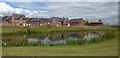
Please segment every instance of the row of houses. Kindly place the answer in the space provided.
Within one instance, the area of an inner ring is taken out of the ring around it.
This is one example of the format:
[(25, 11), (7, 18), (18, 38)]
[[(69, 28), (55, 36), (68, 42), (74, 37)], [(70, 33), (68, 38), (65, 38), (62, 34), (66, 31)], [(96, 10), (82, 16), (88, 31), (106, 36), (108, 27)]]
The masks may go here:
[(62, 18), (58, 17), (44, 18), (26, 18), (25, 15), (19, 14), (14, 14), (11, 16), (6, 16), (1, 19), (3, 27), (4, 26), (99, 26), (103, 25), (103, 23), (100, 19), (92, 20), (85, 20), (82, 18), (77, 18), (73, 19), (63, 18), (65, 17)]

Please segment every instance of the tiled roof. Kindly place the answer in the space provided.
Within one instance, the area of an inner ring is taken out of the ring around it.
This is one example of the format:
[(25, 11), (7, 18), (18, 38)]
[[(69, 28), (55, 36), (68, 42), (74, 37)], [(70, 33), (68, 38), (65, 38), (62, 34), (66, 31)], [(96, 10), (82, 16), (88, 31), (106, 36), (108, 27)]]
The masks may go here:
[(2, 17), (0, 17), (0, 20), (2, 20)]
[(71, 19), (70, 22), (79, 22), (79, 21), (84, 19), (80, 18), (77, 18), (75, 19)]
[(1, 19), (3, 20), (8, 20), (13, 16), (6, 16)]
[(21, 14), (13, 14), (13, 16), (14, 16), (16, 20), (18, 20), (22, 17), (24, 19), (25, 19), (25, 15)]
[(47, 18), (40, 18), (40, 20), (50, 20)]
[(31, 21), (40, 21), (40, 18), (31, 18), (30, 22)]
[(48, 20), (51, 21), (52, 19), (56, 19), (57, 21), (61, 21), (61, 18), (57, 17), (52, 17)]
[(63, 18), (65, 17), (61, 18), (61, 20), (68, 21), (70, 20), (67, 18)]
[(30, 21), (32, 19), (30, 18), (25, 18), (26, 21)]

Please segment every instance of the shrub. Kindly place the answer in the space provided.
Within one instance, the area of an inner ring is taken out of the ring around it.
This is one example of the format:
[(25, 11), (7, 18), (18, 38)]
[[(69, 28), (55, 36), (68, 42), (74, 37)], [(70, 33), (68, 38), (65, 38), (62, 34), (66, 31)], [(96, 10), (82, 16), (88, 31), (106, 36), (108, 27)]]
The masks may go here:
[(69, 40), (65, 43), (68, 45), (77, 45), (77, 40)]

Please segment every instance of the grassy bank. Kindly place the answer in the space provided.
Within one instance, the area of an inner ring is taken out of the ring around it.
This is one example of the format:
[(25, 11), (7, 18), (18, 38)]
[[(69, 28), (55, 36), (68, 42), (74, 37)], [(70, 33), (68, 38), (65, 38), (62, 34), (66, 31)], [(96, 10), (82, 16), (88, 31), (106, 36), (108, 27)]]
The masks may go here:
[(118, 30), (118, 28), (111, 28), (99, 27), (101, 28), (95, 27), (84, 28), (86, 27), (82, 28), (84, 27), (9, 27), (3, 26), (2, 29), (2, 35), (7, 35), (11, 34), (9, 35), (14, 34), (25, 34), (38, 33), (44, 33), (42, 32), (46, 33), (57, 32), (74, 32), (87, 31), (105, 31), (112, 30), (110, 31), (114, 30)]
[(118, 54), (118, 40), (116, 39), (111, 39), (113, 40), (109, 40), (94, 44), (83, 45), (79, 45), (69, 46), (70, 45), (62, 46), (43, 46), (29, 47), (3, 47), (2, 50), (2, 55), (5, 56), (117, 56)]

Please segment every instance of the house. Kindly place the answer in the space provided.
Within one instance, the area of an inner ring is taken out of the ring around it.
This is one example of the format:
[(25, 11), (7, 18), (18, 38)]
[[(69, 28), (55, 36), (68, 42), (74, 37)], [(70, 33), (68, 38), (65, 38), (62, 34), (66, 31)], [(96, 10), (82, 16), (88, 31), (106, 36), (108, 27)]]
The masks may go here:
[(14, 14), (11, 16), (6, 16), (2, 18), (2, 25), (5, 26), (25, 26), (26, 21), (25, 20), (25, 15), (19, 14)]
[(27, 17), (27, 24), (29, 24), (29, 26), (40, 26), (40, 18), (32, 18), (28, 19)]
[(51, 17), (49, 20), (50, 27), (51, 26), (61, 26), (61, 18), (57, 17)]
[(13, 16), (13, 21), (11, 22), (15, 23), (16, 26), (25, 26), (26, 24), (25, 15), (21, 14), (13, 14), (12, 18)]
[(26, 21), (26, 26), (30, 26), (30, 22), (31, 18), (27, 18), (25, 19)]
[(12, 20), (12, 16), (6, 16), (1, 19), (2, 21), (2, 26), (14, 26), (16, 24), (13, 24)]
[(49, 24), (52, 26), (70, 26), (70, 22), (68, 18), (64, 18), (63, 16), (63, 18), (55, 17), (51, 17), (49, 20)]
[(70, 26), (70, 22), (68, 18), (63, 18), (65, 17), (61, 18), (61, 26)]
[(2, 26), (2, 17), (0, 17), (0, 26)]
[(45, 18), (26, 18), (26, 22), (27, 26), (44, 26), (48, 25), (48, 23), (49, 19)]
[(21, 14), (14, 14), (11, 16), (6, 16), (2, 17), (2, 19), (0, 21), (2, 24), (0, 25), (7, 26), (102, 26), (103, 24), (103, 23), (100, 19), (88, 20), (83, 20), (83, 18), (77, 18), (69, 20), (68, 18), (63, 18), (65, 17), (62, 18), (58, 17), (44, 18), (26, 18), (25, 15)]
[(40, 26), (47, 26), (49, 23), (48, 24), (49, 20), (48, 18), (40, 18)]
[(86, 22), (82, 19), (84, 18), (78, 18), (74, 19), (71, 19), (70, 22), (70, 26), (85, 26)]
[(99, 19), (96, 19), (92, 20), (86, 20), (86, 25), (89, 26), (102, 26), (103, 24), (103, 22)]

